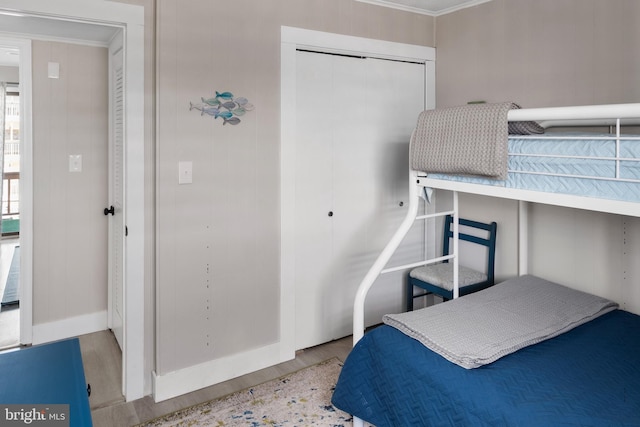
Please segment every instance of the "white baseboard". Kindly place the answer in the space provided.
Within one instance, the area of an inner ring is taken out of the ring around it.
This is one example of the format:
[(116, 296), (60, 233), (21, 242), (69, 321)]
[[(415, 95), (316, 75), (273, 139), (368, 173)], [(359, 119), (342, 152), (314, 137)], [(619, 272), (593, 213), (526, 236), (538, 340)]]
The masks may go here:
[(40, 344), (100, 331), (107, 329), (107, 310), (98, 312), (74, 317), (51, 322), (33, 325), (33, 345)]
[(282, 343), (276, 343), (271, 345), (242, 353), (235, 354), (175, 371), (162, 375), (153, 372), (153, 393), (154, 401), (158, 402), (182, 395), (197, 390), (234, 378), (295, 358), (294, 351), (289, 355), (282, 354)]

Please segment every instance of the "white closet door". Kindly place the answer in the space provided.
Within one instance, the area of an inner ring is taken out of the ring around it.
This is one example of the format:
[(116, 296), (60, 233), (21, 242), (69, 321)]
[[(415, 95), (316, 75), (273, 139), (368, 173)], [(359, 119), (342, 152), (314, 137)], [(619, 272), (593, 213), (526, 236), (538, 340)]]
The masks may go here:
[[(358, 285), (406, 213), (408, 202), (408, 146), (411, 133), (425, 101), (425, 65), (368, 58), (358, 58), (298, 51), (297, 68), (296, 226), (296, 349), (304, 348), (351, 334), (353, 302)], [(380, 323), (382, 314), (401, 310), (403, 298), (403, 273), (397, 273), (379, 278), (367, 299), (367, 324)], [(421, 227), (416, 227), (393, 262), (420, 259), (423, 255), (423, 233)]]
[(329, 216), (333, 208), (333, 124), (334, 120), (332, 64), (320, 55), (299, 52), (297, 60), (297, 97), (296, 142), (295, 245), (295, 275), (296, 349), (309, 347), (308, 343), (317, 341), (320, 336), (320, 323), (326, 310), (325, 284), (333, 282), (332, 271), (333, 256), (332, 241), (333, 216)]

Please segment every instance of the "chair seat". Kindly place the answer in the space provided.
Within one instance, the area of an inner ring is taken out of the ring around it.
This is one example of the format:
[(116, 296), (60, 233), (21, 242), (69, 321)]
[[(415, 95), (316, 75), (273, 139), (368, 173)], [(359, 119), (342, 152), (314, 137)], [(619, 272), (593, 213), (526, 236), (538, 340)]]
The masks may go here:
[[(449, 291), (453, 291), (453, 263), (440, 263), (416, 268), (410, 271), (410, 277), (435, 285)], [(459, 288), (486, 281), (488, 279), (487, 275), (476, 270), (460, 265), (458, 278)]]

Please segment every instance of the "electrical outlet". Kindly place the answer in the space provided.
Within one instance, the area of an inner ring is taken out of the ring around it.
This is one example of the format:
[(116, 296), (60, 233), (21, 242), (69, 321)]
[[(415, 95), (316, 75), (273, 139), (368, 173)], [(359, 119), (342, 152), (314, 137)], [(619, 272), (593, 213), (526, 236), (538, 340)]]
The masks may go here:
[(178, 165), (179, 173), (179, 184), (191, 184), (193, 180), (193, 176), (192, 161), (180, 161)]
[(56, 62), (49, 62), (48, 65), (48, 77), (52, 79), (58, 79), (60, 76), (60, 64)]
[(69, 172), (81, 172), (82, 170), (82, 155), (69, 155)]

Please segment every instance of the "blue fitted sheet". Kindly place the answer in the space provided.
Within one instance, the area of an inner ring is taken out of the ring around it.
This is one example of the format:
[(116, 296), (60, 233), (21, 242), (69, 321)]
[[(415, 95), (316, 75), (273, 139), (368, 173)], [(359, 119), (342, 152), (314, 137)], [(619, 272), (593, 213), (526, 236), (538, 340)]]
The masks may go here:
[(346, 360), (331, 401), (338, 408), (380, 427), (427, 426), (640, 426), (640, 317), (617, 309), (557, 337), (518, 351), (481, 368), (467, 370), (448, 361), (391, 326), (381, 326), (366, 334), (354, 348)]
[[(509, 172), (507, 180), (496, 180), (467, 176), (456, 176), (445, 174), (428, 174), (429, 178), (457, 181), (512, 188), (625, 201), (640, 202), (640, 182), (613, 181), (576, 177), (539, 175), (519, 172), (533, 172), (611, 178), (616, 177), (616, 161), (596, 158), (616, 156), (616, 142), (612, 140), (595, 139), (562, 140), (561, 137), (584, 137), (592, 134), (563, 133), (559, 134), (550, 133), (545, 135), (554, 139), (510, 136), (509, 141)], [(631, 136), (623, 136), (620, 141), (619, 154), (621, 158), (640, 159), (640, 140), (625, 139)], [(619, 167), (619, 178), (640, 180), (640, 162), (621, 160)], [(534, 157), (530, 154), (549, 154), (557, 156), (588, 156), (592, 159), (582, 159), (559, 157)], [(512, 154), (526, 154), (516, 156)]]

